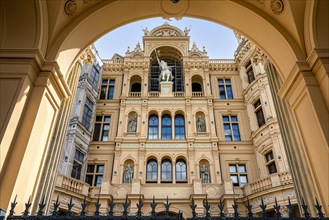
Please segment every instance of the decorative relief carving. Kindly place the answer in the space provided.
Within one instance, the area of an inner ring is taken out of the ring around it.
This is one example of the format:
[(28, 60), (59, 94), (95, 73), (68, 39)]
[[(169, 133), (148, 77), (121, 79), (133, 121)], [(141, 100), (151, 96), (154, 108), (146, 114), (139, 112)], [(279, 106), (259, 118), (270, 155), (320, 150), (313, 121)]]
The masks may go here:
[(177, 144), (167, 143), (154, 143), (150, 144), (146, 144), (146, 146), (144, 147), (149, 148), (164, 148), (162, 149), (171, 148), (186, 148), (187, 146), (187, 144), (183, 143), (178, 144), (177, 142)]
[(205, 143), (199, 144), (201, 143), (195, 143), (194, 146), (196, 148), (211, 148), (211, 143)]
[(217, 191), (215, 187), (211, 186), (206, 189), (206, 194), (207, 194), (211, 197), (213, 197), (217, 195)]
[(183, 100), (165, 100), (161, 101), (151, 100), (147, 102), (150, 104), (167, 104), (165, 105), (170, 104), (183, 104), (186, 102)]
[(296, 195), (294, 190), (289, 190), (291, 191), (284, 191), (283, 194), (283, 198), (287, 200), (288, 198), (292, 199), (290, 198), (296, 198)]
[(121, 148), (139, 148), (139, 144), (135, 144), (123, 143), (121, 146)]
[(158, 2), (161, 13), (162, 11), (162, 16), (165, 20), (166, 19), (170, 20), (170, 18), (174, 18), (177, 20), (181, 19), (187, 10), (189, 5), (188, 2), (188, 0), (179, 0), (179, 3), (177, 0), (173, 0), (178, 2), (174, 3), (172, 1), (164, 0), (159, 0)]
[(76, 0), (69, 0), (65, 3), (64, 8), (64, 10), (67, 15), (72, 16), (77, 12), (78, 5), (77, 4), (75, 1)]
[(271, 0), (270, 5), (271, 9), (274, 14), (279, 15), (283, 12), (284, 8), (284, 4), (282, 0)]

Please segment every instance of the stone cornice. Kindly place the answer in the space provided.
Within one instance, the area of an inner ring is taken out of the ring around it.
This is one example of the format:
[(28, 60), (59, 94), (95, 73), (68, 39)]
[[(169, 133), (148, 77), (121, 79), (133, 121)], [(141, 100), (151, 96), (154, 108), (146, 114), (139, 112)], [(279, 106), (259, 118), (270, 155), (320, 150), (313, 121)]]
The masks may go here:
[[(54, 87), (56, 88), (58, 93), (59, 93), (61, 98), (66, 98), (71, 95), (71, 92), (58, 65), (56, 61), (46, 61), (43, 55), (40, 50), (36, 49), (0, 49), (0, 60), (19, 60), (32, 61), (32, 65), (38, 77), (42, 72), (50, 72), (52, 77), (52, 82), (54, 83)], [(29, 76), (33, 82), (36, 78), (30, 75)]]
[(291, 90), (292, 92), (292, 88), (296, 86), (296, 82), (297, 82), (301, 81), (298, 79), (301, 74), (301, 72), (309, 72), (310, 70), (309, 65), (305, 62), (296, 62), (296, 63), (287, 78), (278, 92), (278, 95), (282, 98), (287, 98), (288, 95)]

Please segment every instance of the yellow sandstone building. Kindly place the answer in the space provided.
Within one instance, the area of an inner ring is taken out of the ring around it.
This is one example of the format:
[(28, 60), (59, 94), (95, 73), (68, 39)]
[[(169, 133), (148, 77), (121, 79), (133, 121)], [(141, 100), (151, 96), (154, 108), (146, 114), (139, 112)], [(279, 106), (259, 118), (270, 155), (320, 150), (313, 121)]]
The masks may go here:
[[(16, 214), (24, 210), (24, 203), (31, 199), (30, 211), (35, 214), (44, 195), (46, 203), (45, 211), (49, 213), (57, 196), (66, 201), (72, 196), (75, 202), (82, 201), (85, 194), (89, 204), (95, 204), (99, 194), (103, 212), (112, 196), (120, 205), (128, 194), (132, 213), (140, 194), (145, 204), (150, 203), (153, 195), (162, 202), (168, 194), (174, 212), (182, 211), (185, 217), (191, 216), (189, 205), (192, 196), (199, 205), (207, 194), (212, 205), (220, 200), (224, 202), (230, 214), (233, 201), (244, 205), (248, 198), (253, 204), (264, 198), (270, 215), (274, 197), (286, 205), (288, 196), (294, 205), (300, 206), (304, 198), (312, 215), (316, 215), (314, 204), (316, 197), (327, 216), (329, 212), (329, 76), (328, 72), (329, 48), (329, 1), (325, 0), (153, 0), (130, 1), (126, 0), (0, 0), (0, 207), (1, 215), (8, 215), (10, 204), (17, 197)], [(166, 25), (150, 30), (144, 30), (143, 47), (138, 45), (123, 56), (116, 55), (100, 64), (95, 63), (93, 49), (88, 46), (106, 33), (131, 22), (153, 17), (174, 18), (190, 17), (203, 19), (224, 25), (236, 31), (239, 44), (234, 60), (215, 60), (208, 57), (206, 50), (190, 43), (188, 30), (182, 30)], [(123, 206), (117, 205), (115, 211), (120, 212)], [(73, 211), (78, 212), (80, 207), (76, 205)], [(149, 212), (147, 204), (142, 212)], [(198, 213), (204, 212), (198, 204)]]
[[(171, 211), (182, 212), (184, 217), (191, 217), (190, 203), (193, 197), (198, 207), (198, 214), (204, 214), (203, 203), (206, 195), (212, 205), (211, 212), (215, 214), (219, 213), (217, 205), (220, 200), (227, 208), (226, 212), (233, 214), (233, 203), (247, 204), (247, 198), (254, 207), (256, 213), (261, 211), (259, 205), (262, 198), (268, 206), (268, 214), (274, 213), (273, 206), (276, 198), (280, 204), (288, 204), (288, 200), (297, 205), (296, 195), (269, 84), (268, 76), (276, 74), (274, 67), (262, 51), (243, 36), (236, 34), (239, 45), (235, 53), (235, 59), (212, 59), (207, 56), (206, 48), (200, 49), (193, 43), (190, 49), (189, 29), (181, 30), (167, 23), (151, 30), (144, 29), (143, 47), (138, 43), (132, 51), (128, 49), (124, 57), (116, 54), (111, 59), (103, 60), (102, 69), (95, 58), (93, 46), (86, 50), (80, 58), (82, 68), (79, 80), (68, 131), (65, 141), (53, 198), (54, 203), (58, 196), (64, 210), (72, 195), (76, 204), (81, 204), (85, 195), (91, 205), (99, 197), (104, 213), (108, 212), (108, 204), (111, 199), (120, 203), (114, 208), (118, 215), (123, 211), (122, 204), (127, 195), (131, 204), (130, 213), (137, 212), (136, 204), (141, 196), (143, 204), (151, 203), (154, 196), (158, 201), (165, 201), (168, 196), (171, 203)], [(147, 213), (151, 212), (150, 205), (145, 205), (142, 212)], [(164, 207), (159, 205), (158, 212), (164, 211)], [(80, 207), (76, 206), (75, 212), (80, 213)]]

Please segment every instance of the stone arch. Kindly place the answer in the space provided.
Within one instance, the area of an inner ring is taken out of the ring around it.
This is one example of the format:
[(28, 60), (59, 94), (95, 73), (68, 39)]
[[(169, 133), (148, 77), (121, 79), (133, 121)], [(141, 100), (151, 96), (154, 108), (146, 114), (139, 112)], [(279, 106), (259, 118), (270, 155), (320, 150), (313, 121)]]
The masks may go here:
[[(258, 42), (262, 50), (266, 52), (277, 66), (284, 79), (292, 68), (295, 60), (306, 59), (302, 51), (290, 34), (276, 23), (271, 22), (272, 18), (268, 15), (259, 13), (256, 9), (248, 5), (242, 5), (240, 3), (228, 1), (212, 1), (207, 4), (207, 10), (200, 10), (200, 2), (190, 1), (185, 16), (200, 18), (222, 24), (238, 31), (255, 42)], [(63, 72), (66, 72), (74, 58), (82, 48), (94, 41), (100, 36), (115, 28), (126, 24), (132, 21), (159, 16), (163, 16), (159, 10), (157, 4), (148, 2), (138, 4), (134, 6), (134, 10), (139, 10), (138, 16), (127, 9), (125, 3), (118, 1), (113, 6), (107, 2), (103, 2), (95, 5), (88, 13), (83, 13), (71, 19), (72, 21), (61, 32), (51, 46), (47, 55), (47, 59), (52, 59), (57, 58)], [(266, 38), (261, 34), (257, 34), (260, 30), (269, 34), (271, 38)], [(100, 18), (105, 22), (101, 25), (90, 25), (96, 23)], [(87, 29), (89, 30), (92, 26), (91, 34), (87, 35), (81, 34)], [(120, 11), (120, 16), (114, 16), (109, 19), (107, 14), (118, 14)], [(240, 15), (239, 19), (231, 16), (232, 13)], [(286, 56), (282, 57), (282, 50), (285, 51)], [(280, 51), (275, 45), (281, 45)], [(68, 62), (65, 62), (64, 55)], [(255, 24), (250, 27), (250, 23)]]
[(131, 92), (142, 92), (143, 76), (142, 78), (141, 74), (135, 74), (131, 76), (129, 80), (129, 85), (130, 83), (129, 90)]

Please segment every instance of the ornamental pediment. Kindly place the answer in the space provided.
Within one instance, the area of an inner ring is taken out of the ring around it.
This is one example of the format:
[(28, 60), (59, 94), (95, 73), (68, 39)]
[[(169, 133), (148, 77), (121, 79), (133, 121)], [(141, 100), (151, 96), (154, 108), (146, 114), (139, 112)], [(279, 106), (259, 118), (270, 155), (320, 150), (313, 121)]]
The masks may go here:
[(178, 28), (170, 25), (166, 22), (161, 26), (154, 28), (152, 31), (148, 32), (147, 29), (144, 29), (144, 34), (145, 36), (160, 37), (181, 37), (186, 36), (188, 35), (188, 31), (184, 31), (184, 33)]

